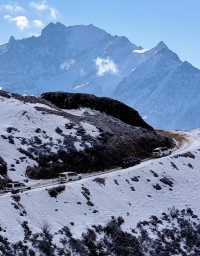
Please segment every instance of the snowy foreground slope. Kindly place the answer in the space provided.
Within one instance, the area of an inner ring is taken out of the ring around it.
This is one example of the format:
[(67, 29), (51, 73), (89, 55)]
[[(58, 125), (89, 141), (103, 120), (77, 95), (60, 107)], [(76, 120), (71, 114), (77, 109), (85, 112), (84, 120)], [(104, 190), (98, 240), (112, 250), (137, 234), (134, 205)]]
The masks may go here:
[[(137, 111), (115, 100), (97, 97), (93, 95), (64, 93), (60, 92), (44, 94), (40, 97), (25, 97), (0, 91), (0, 197), (0, 256), (95, 256), (125, 256), (174, 255), (197, 256), (200, 251), (200, 245), (194, 243), (200, 235), (199, 228), (200, 221), (195, 214), (200, 215), (199, 199), (200, 177), (199, 169), (200, 163), (200, 129), (189, 132), (170, 132), (156, 131), (141, 118)], [(164, 146), (170, 148), (172, 154), (162, 158), (152, 159), (152, 152), (155, 148)], [(82, 174), (82, 179), (74, 181), (61, 180), (60, 173), (72, 170)], [(7, 191), (8, 186), (13, 181), (23, 182), (25, 186), (17, 190)], [(157, 238), (162, 239), (162, 252), (167, 245), (167, 253), (157, 254), (153, 253), (149, 254), (148, 250), (161, 251)], [(183, 246), (183, 239), (179, 239), (180, 234), (186, 234), (184, 239), (189, 242), (188, 249)], [(162, 214), (168, 212), (169, 207), (174, 209), (168, 215)], [(169, 137), (176, 138), (176, 146), (174, 143)], [(148, 229), (149, 239), (143, 229)], [(128, 163), (129, 169), (121, 168)], [(160, 237), (160, 229), (164, 229), (163, 233)], [(165, 227), (170, 227), (170, 231), (166, 231)], [(93, 250), (102, 252), (95, 254)], [(134, 165), (140, 160), (140, 164)], [(189, 228), (192, 222), (193, 228)], [(181, 250), (187, 252), (181, 254)]]
[[(33, 232), (38, 232), (44, 225), (48, 223), (53, 234), (65, 225), (69, 227), (72, 233), (78, 238), (84, 230), (94, 224), (106, 224), (113, 216), (117, 217), (122, 216), (125, 221), (123, 229), (130, 231), (140, 221), (154, 215), (158, 216), (169, 208), (175, 207), (179, 209), (190, 207), (198, 214), (200, 214), (200, 208), (199, 204), (200, 196), (200, 130), (192, 130), (194, 131), (182, 133), (186, 138), (185, 144), (178, 149), (170, 156), (159, 159), (148, 160), (137, 166), (121, 170), (114, 170), (108, 173), (96, 175), (66, 184), (65, 189), (55, 198), (50, 196), (47, 190), (53, 186), (51, 185), (41, 188), (37, 188), (20, 194), (19, 200), (8, 194), (0, 195), (0, 224), (2, 228), (1, 233), (12, 241), (17, 241), (23, 238), (23, 231), (21, 224), (26, 221)], [(59, 240), (59, 234), (54, 236)]]

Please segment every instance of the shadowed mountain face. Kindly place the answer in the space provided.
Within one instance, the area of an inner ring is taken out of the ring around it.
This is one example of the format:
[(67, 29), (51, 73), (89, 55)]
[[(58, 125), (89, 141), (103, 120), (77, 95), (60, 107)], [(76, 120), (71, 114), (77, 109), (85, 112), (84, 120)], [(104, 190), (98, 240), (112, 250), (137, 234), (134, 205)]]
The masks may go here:
[(0, 47), (0, 87), (6, 90), (23, 94), (29, 94), (38, 95), (43, 92), (48, 91), (57, 91), (90, 93), (100, 96), (107, 96), (119, 99), (125, 103), (138, 109), (152, 126), (162, 128), (182, 128), (186, 129), (200, 127), (200, 119), (196, 118), (199, 114), (198, 106), (200, 101), (199, 93), (200, 81), (200, 71), (187, 62), (183, 62), (162, 42), (150, 50), (146, 50), (133, 44), (125, 37), (117, 36), (113, 36), (102, 30), (92, 25), (84, 26), (85, 25), (67, 27), (60, 23), (50, 23), (42, 32), (39, 37), (33, 37), (21, 40), (16, 40), (12, 36), (8, 43)]
[[(92, 25), (86, 26), (80, 26), (66, 27), (59, 23), (55, 24), (51, 23), (43, 30), (40, 37), (34, 37), (22, 40), (16, 40), (12, 37), (7, 45), (1, 46), (0, 65), (2, 77), (0, 84), (5, 90), (9, 90), (20, 93), (34, 94), (38, 94), (45, 91), (54, 90), (71, 91), (75, 92), (81, 90), (91, 91), (91, 87), (95, 94), (112, 94), (116, 86), (127, 73), (130, 72), (132, 65), (127, 64), (127, 59), (132, 55), (132, 51), (137, 48), (127, 38), (123, 37), (112, 36), (102, 30), (97, 28)], [(134, 60), (129, 61), (134, 63)]]

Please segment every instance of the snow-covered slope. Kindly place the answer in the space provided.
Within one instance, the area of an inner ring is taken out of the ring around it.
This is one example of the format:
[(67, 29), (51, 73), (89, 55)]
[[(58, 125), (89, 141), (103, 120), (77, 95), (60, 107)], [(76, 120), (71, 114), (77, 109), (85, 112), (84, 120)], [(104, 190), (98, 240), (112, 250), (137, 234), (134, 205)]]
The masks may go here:
[[(64, 144), (64, 135), (74, 137), (74, 146), (77, 151), (82, 150), (86, 147), (91, 147), (90, 143), (86, 142), (85, 147), (81, 135), (77, 136), (77, 130), (78, 126), (70, 120), (70, 114), (65, 113), (69, 118), (59, 115), (59, 112), (51, 114), (51, 111), (55, 111), (55, 109), (43, 103), (27, 101), (13, 97), (9, 98), (0, 96), (0, 113), (1, 119), (0, 130), (1, 134), (0, 139), (0, 156), (8, 163), (9, 179), (15, 180), (24, 179), (27, 166), (33, 166), (38, 164), (31, 155), (30, 149), (35, 147), (35, 157), (37, 154), (37, 150), (46, 154), (55, 153), (60, 149), (59, 144)], [(79, 123), (91, 137), (96, 137), (100, 136), (99, 130), (94, 126), (86, 122)], [(58, 132), (57, 129), (64, 130), (64, 134)], [(67, 129), (68, 124), (71, 128)], [(49, 110), (48, 114), (44, 113)]]
[[(60, 173), (68, 171), (84, 172), (99, 171), (121, 165), (130, 158), (137, 157), (143, 159), (151, 154), (152, 150), (157, 147), (164, 145), (169, 146), (169, 140), (158, 134), (147, 124), (142, 119), (136, 111), (118, 102), (111, 99), (103, 99), (83, 94), (82, 98), (89, 101), (89, 96), (97, 107), (97, 110), (88, 108), (75, 109), (71, 109), (66, 105), (66, 109), (57, 107), (43, 98), (37, 97), (25, 97), (0, 91), (0, 116), (1, 120), (0, 129), (0, 174), (14, 181), (20, 181), (24, 182), (28, 177), (37, 179), (55, 177)], [(113, 103), (116, 108), (116, 113), (124, 108), (129, 110), (131, 114), (129, 124), (125, 122), (125, 116), (121, 119), (116, 117), (110, 113), (106, 112)], [(67, 101), (67, 95), (60, 93), (50, 93), (51, 98), (61, 97), (65, 104)], [(73, 95), (68, 95), (72, 101), (73, 96), (75, 97), (76, 104), (79, 104), (78, 99), (79, 95)], [(102, 112), (98, 111), (98, 104)]]
[[(156, 132), (143, 121), (138, 119), (138, 113), (132, 109), (135, 125), (128, 124), (111, 114), (108, 104), (114, 103), (122, 107), (119, 102), (106, 98), (105, 112), (92, 108), (70, 109), (70, 106), (74, 106), (72, 99), (76, 99), (77, 106), (81, 102), (79, 93), (78, 98), (71, 94), (57, 93), (48, 93), (40, 97), (25, 97), (0, 91), (0, 114), (1, 118), (0, 131), (0, 209), (0, 255), (9, 255), (14, 256), (25, 255), (24, 246), (35, 251), (26, 255), (67, 255), (63, 252), (50, 254), (48, 250), (50, 245), (44, 242), (49, 239), (59, 246), (65, 235), (71, 232), (74, 238), (80, 238), (85, 231), (95, 225), (106, 225), (111, 219), (121, 217), (125, 220), (122, 229), (131, 233), (140, 221), (148, 220), (150, 216), (154, 215), (160, 218), (163, 212), (168, 212), (168, 208), (185, 209), (190, 208), (200, 217), (199, 197), (200, 191), (200, 174), (199, 170), (200, 156), (200, 129), (189, 132)], [(166, 144), (166, 135), (176, 138), (177, 142), (172, 154), (162, 158), (152, 159), (151, 153), (153, 149)], [(143, 159), (141, 163), (127, 169), (117, 168), (105, 169), (114, 166), (128, 156), (133, 158), (137, 155)], [(70, 171), (72, 167), (78, 172), (82, 172), (82, 179), (68, 182), (57, 175), (49, 177), (48, 174)], [(3, 182), (11, 182), (8, 178), (22, 183), (26, 186), (11, 192), (6, 190)], [(82, 99), (96, 99), (96, 104), (105, 103), (105, 98), (98, 98), (86, 95), (81, 95)], [(38, 175), (36, 180), (31, 179), (33, 175), (26, 177), (27, 169)], [(165, 228), (169, 223), (166, 219), (160, 224), (160, 228)], [(73, 251), (72, 256), (87, 256), (87, 253), (78, 254)], [(11, 246), (14, 251), (5, 254), (4, 248), (8, 251)], [(38, 250), (45, 249), (46, 253), (41, 254)], [(39, 233), (45, 235), (43, 240)], [(145, 150), (148, 155), (144, 158)], [(52, 235), (48, 235), (48, 229)], [(67, 106), (67, 99), (70, 102)], [(17, 244), (7, 244), (17, 242)], [(144, 127), (139, 126), (141, 123)], [(37, 244), (40, 239), (41, 243)]]
[[(0, 196), (0, 222), (2, 229), (1, 233), (13, 241), (17, 241), (23, 238), (23, 231), (21, 224), (26, 221), (33, 232), (38, 232), (44, 224), (49, 224), (50, 228), (53, 233), (64, 226), (68, 226), (75, 236), (79, 237), (83, 231), (95, 224), (106, 224), (113, 216), (117, 217), (121, 216), (126, 220), (122, 228), (130, 231), (140, 221), (146, 219), (152, 215), (159, 216), (169, 208), (175, 207), (179, 209), (190, 207), (198, 214), (200, 214), (199, 199), (200, 201), (200, 174), (199, 170), (200, 154), (200, 130), (196, 130), (186, 133), (179, 133), (186, 137), (186, 141), (182, 148), (176, 151), (170, 156), (159, 159), (149, 160), (129, 169), (117, 170), (108, 173), (82, 179), (82, 180), (65, 184), (65, 189), (55, 198), (50, 196), (48, 190), (55, 186), (51, 185), (41, 188), (36, 188), (26, 192), (20, 193), (19, 203), (8, 194)], [(59, 233), (55, 236), (59, 239)]]
[(92, 25), (84, 26), (83, 25), (67, 27), (60, 23), (52, 23), (42, 30), (41, 36), (18, 40), (12, 36), (7, 44), (0, 46), (0, 87), (6, 90), (22, 94), (35, 95), (47, 91), (58, 90), (72, 92), (80, 92), (91, 93), (101, 96), (110, 96), (122, 100), (126, 103), (140, 110), (152, 125), (161, 128), (180, 128), (184, 129), (197, 128), (200, 126), (200, 121), (195, 117), (199, 114), (198, 109), (199, 99), (200, 71), (187, 62), (183, 62), (166, 46), (164, 42), (161, 42), (152, 49), (147, 50), (137, 46), (131, 42), (125, 37), (111, 35), (104, 31)]

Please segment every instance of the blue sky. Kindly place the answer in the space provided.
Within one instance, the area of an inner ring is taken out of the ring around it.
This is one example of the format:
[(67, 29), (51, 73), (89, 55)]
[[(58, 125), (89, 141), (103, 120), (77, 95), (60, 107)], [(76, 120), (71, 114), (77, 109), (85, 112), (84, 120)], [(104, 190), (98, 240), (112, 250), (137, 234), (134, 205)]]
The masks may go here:
[(15, 1), (9, 0), (0, 0), (0, 43), (6, 42), (11, 34), (18, 38), (26, 37), (35, 34), (39, 34), (42, 27), (52, 21), (54, 22), (59, 21), (67, 25), (88, 24), (93, 24), (102, 28), (112, 34), (123, 35), (127, 36), (132, 42), (145, 48), (151, 48), (156, 45), (159, 41), (163, 41), (183, 59), (189, 61), (194, 65), (200, 68), (200, 0), (169, 0), (165, 1), (159, 0), (141, 0), (137, 1), (133, 0), (58, 0), (32, 0), (34, 1), (22, 0)]

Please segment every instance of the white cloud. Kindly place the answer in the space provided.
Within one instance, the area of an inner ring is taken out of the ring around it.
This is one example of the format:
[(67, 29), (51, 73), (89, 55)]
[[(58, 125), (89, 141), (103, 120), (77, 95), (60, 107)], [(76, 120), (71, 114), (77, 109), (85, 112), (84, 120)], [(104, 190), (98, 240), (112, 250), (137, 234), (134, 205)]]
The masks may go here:
[(11, 21), (12, 17), (11, 15), (7, 14), (2, 17), (6, 20)]
[(4, 4), (0, 5), (0, 11), (6, 12), (12, 14), (21, 13), (25, 12), (25, 9), (21, 6), (17, 4)]
[(32, 2), (31, 1), (30, 6), (38, 11), (45, 11), (49, 9), (49, 7), (46, 2), (47, 1), (42, 1), (44, 2)]
[(16, 23), (16, 25), (20, 30), (24, 30), (24, 29), (29, 27), (29, 21), (27, 17), (25, 16), (18, 16), (11, 19)]
[(28, 28), (30, 23), (28, 18), (25, 16), (21, 16), (11, 17), (13, 16), (6, 14), (8, 15), (4, 15), (4, 19), (10, 21), (10, 22), (14, 22), (17, 27), (21, 30), (23, 30), (27, 28)]
[(97, 74), (98, 76), (102, 76), (106, 73), (110, 73), (117, 74), (118, 72), (118, 68), (116, 64), (108, 57), (104, 59), (104, 58), (97, 57), (95, 61), (97, 69)]
[(51, 7), (50, 6), (49, 12), (50, 10), (50, 14), (53, 19), (57, 19), (59, 15), (59, 13), (55, 8)]
[(34, 27), (38, 28), (42, 28), (46, 25), (40, 20), (36, 19), (32, 21)]
[(45, 0), (41, 2), (31, 2), (30, 5), (32, 8), (39, 12), (43, 12), (45, 11), (49, 12), (49, 13), (51, 17), (51, 18), (56, 19), (57, 19), (57, 18), (59, 14), (58, 10), (47, 4), (47, 3)]

